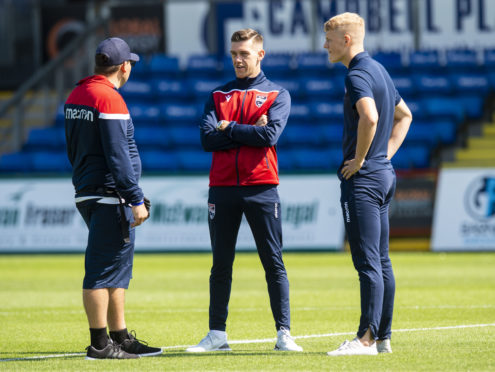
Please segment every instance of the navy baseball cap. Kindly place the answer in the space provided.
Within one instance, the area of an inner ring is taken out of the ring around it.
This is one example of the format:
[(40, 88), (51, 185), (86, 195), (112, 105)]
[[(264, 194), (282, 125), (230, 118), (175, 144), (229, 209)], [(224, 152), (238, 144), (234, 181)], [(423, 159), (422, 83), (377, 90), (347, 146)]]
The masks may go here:
[(136, 62), (140, 60), (138, 55), (130, 52), (130, 48), (128, 44), (123, 40), (116, 37), (112, 37), (104, 40), (99, 44), (96, 50), (96, 54), (102, 54), (108, 57), (108, 61), (107, 65), (109, 66), (122, 64), (125, 61), (132, 61)]

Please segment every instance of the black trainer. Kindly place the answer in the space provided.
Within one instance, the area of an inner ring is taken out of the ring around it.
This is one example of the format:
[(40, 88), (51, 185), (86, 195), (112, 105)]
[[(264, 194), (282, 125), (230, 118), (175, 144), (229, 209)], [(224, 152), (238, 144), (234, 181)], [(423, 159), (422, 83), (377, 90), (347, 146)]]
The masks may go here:
[(148, 343), (142, 340), (137, 339), (135, 331), (132, 331), (128, 334), (129, 338), (123, 341), (120, 345), (121, 348), (128, 353), (136, 354), (143, 357), (152, 356), (158, 355), (163, 353), (163, 350), (160, 348), (148, 346)]
[(129, 353), (123, 350), (120, 345), (115, 343), (110, 339), (109, 340), (107, 345), (104, 349), (99, 350), (90, 345), (86, 349), (87, 351), (86, 360), (109, 359), (133, 359), (140, 358), (140, 356), (133, 353)]

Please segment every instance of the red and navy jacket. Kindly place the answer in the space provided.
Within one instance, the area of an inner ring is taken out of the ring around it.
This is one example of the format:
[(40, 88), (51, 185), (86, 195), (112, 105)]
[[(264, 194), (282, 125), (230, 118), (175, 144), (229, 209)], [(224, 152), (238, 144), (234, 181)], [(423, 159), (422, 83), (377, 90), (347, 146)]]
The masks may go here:
[[(243, 186), (273, 184), (279, 183), (276, 147), (277, 141), (284, 129), (290, 112), (290, 96), (287, 90), (275, 84), (266, 78), (262, 71), (256, 78), (236, 79), (214, 90), (206, 103), (200, 126), (201, 140), (204, 151), (213, 152), (212, 162), (210, 170), (210, 186)], [(268, 118), (268, 124), (262, 127), (254, 125), (260, 117), (265, 114)], [(231, 122), (224, 131), (216, 130), (217, 123), (222, 120)]]
[(99, 75), (94, 75), (81, 80), (68, 98), (64, 106), (67, 149), (68, 156), (73, 168), (73, 175), (72, 179), (76, 194), (89, 189), (103, 186), (117, 190), (127, 203), (138, 204), (143, 200), (143, 193), (138, 184), (141, 173), (141, 162), (134, 138), (134, 126), (126, 105), (122, 97), (114, 86), (106, 77)]

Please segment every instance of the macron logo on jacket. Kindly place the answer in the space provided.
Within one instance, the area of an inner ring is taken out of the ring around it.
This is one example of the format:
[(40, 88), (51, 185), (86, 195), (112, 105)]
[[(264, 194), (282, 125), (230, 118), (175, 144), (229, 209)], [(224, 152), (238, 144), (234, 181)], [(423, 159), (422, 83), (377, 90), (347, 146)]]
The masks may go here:
[(138, 184), (141, 173), (141, 162), (134, 138), (134, 126), (125, 102), (113, 85), (108, 79), (100, 75), (94, 75), (81, 80), (68, 98), (65, 105), (65, 119), (67, 150), (68, 156), (73, 168), (73, 183), (75, 187), (76, 193), (88, 186), (104, 186), (117, 189), (125, 200), (129, 203), (139, 203), (143, 198), (143, 194)]

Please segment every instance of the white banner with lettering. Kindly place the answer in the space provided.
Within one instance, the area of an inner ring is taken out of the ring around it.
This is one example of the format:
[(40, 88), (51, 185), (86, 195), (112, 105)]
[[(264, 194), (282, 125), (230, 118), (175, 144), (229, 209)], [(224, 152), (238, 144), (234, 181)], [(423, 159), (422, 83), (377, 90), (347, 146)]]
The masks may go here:
[(495, 250), (495, 169), (485, 168), (475, 168), (471, 169), (442, 169), (439, 175), (436, 196), (431, 248), (435, 251), (464, 251), (469, 250), (482, 251)]
[[(73, 188), (70, 179), (0, 179), (0, 252), (33, 251), (84, 251), (87, 237), (87, 229), (74, 204)], [(209, 234), (207, 225), (208, 211), (207, 205), (208, 187), (208, 176), (203, 176), (183, 177), (146, 177), (142, 179), (141, 186), (152, 202), (152, 217), (137, 229), (136, 250), (210, 250)], [(339, 200), (340, 193), (339, 182), (336, 176), (331, 175), (283, 176), (278, 190), (281, 198), (281, 213), (283, 224), (284, 249), (316, 249), (339, 250), (343, 248), (344, 230)], [(237, 248), (244, 250), (255, 250), (255, 245), (247, 222), (243, 219), (239, 233)]]
[[(447, 48), (484, 47), (495, 48), (495, 1), (491, 0), (341, 0), (248, 0), (236, 2), (212, 2), (212, 10), (206, 1), (171, 1), (166, 4), (167, 46), (168, 53), (185, 57), (191, 54), (203, 54), (208, 52), (208, 45), (217, 45), (221, 53), (228, 54), (231, 34), (236, 30), (247, 27), (254, 28), (261, 32), (265, 40), (265, 48), (268, 53), (281, 52), (305, 52), (311, 50), (324, 52), (323, 46), (324, 40), (323, 23), (334, 15), (347, 11), (359, 13), (366, 21), (366, 31), (365, 48), (370, 51), (412, 49), (417, 41), (420, 49), (431, 48), (443, 49)], [(415, 13), (417, 13), (420, 32), (416, 41), (414, 33)], [(218, 34), (218, 40), (212, 40), (212, 29)]]

